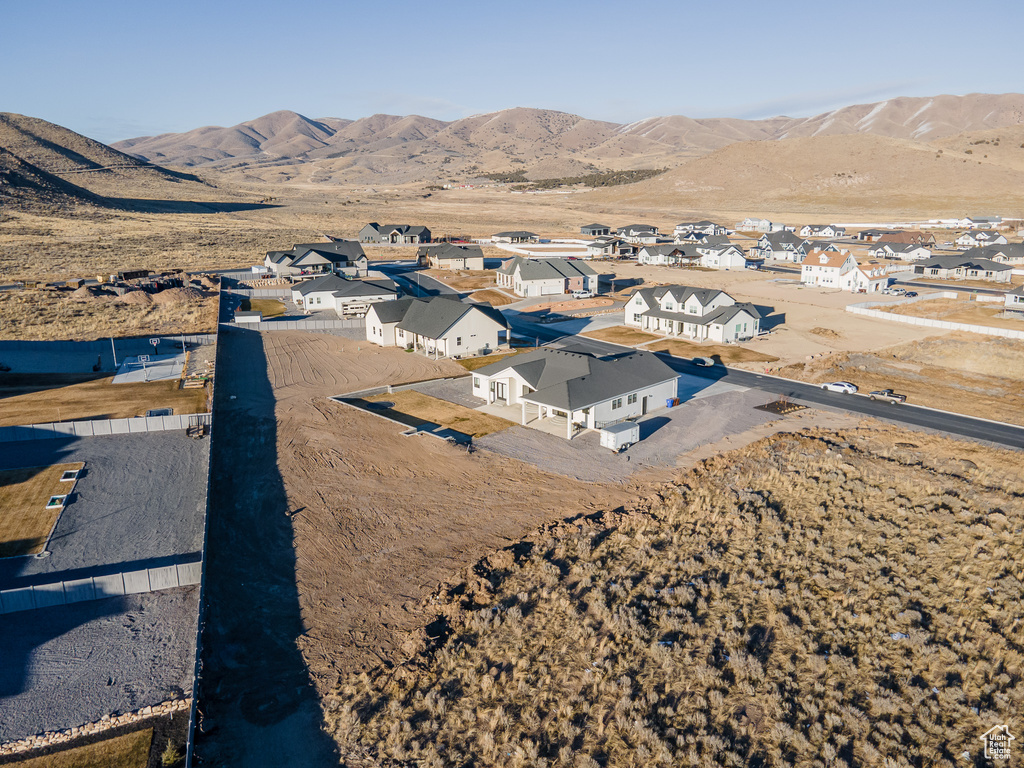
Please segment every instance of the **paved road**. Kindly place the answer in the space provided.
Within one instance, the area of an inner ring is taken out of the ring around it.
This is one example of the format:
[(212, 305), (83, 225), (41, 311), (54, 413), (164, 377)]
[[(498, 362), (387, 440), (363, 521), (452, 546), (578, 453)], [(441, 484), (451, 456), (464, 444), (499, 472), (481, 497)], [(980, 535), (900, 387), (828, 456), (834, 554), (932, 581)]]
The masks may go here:
[[(664, 361), (678, 372), (722, 381), (771, 393), (812, 406), (824, 406), (905, 425), (934, 429), (952, 435), (987, 441), (1012, 448), (1024, 448), (1024, 428), (907, 404), (896, 405), (870, 400), (862, 395), (844, 395), (823, 390), (820, 386), (718, 365), (708, 369), (694, 365), (688, 360), (663, 356)], [(567, 335), (552, 327), (510, 319), (513, 330), (526, 337), (552, 342), (551, 346), (574, 349), (598, 355), (615, 354), (623, 351), (624, 347), (580, 336)]]

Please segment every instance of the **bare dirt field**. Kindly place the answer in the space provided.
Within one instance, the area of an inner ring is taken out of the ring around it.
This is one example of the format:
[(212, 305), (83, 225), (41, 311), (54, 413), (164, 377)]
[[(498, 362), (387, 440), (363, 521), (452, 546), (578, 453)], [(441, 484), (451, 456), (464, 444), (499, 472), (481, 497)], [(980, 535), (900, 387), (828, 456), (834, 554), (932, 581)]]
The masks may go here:
[(604, 297), (597, 298), (570, 300), (537, 304), (529, 306), (529, 312), (538, 311), (549, 310), (553, 312), (572, 311), (609, 307), (614, 304), (614, 300)]
[(42, 550), (60, 514), (60, 508), (46, 509), (50, 496), (68, 494), (75, 483), (61, 481), (64, 471), (80, 470), (83, 464), (75, 463), (6, 470), (0, 471), (0, 558), (37, 553)]
[(406, 390), (389, 394), (376, 395), (365, 398), (367, 403), (393, 403), (391, 407), (379, 409), (381, 414), (415, 426), (432, 423), (461, 432), (472, 437), (479, 437), (506, 429), (514, 424), (510, 421), (411, 390)]
[(777, 370), (780, 375), (816, 383), (839, 380), (849, 381), (866, 391), (889, 387), (908, 395), (909, 402), (994, 420), (1024, 425), (1024, 395), (1019, 384), (1024, 378), (1024, 342), (954, 332), (948, 336), (901, 344), (870, 352), (828, 354), (808, 362), (789, 365)]
[(659, 340), (660, 336), (625, 326), (616, 326), (612, 327), (581, 333), (581, 335), (614, 343), (632, 346)]
[(517, 300), (507, 295), (501, 291), (493, 289), (484, 289), (475, 291), (469, 297), (476, 301), (487, 302), (493, 307), (503, 306), (513, 303)]
[(1018, 330), (1024, 330), (1024, 317), (999, 317), (1005, 310), (1002, 302), (983, 302), (949, 299), (936, 299), (905, 304), (894, 307), (890, 311), (897, 314), (936, 319), (952, 322)]
[(114, 384), (110, 375), (68, 374), (22, 374), (9, 372), (0, 374), (0, 426), (5, 426), (106, 418), (128, 418), (144, 415), (148, 409), (172, 407), (175, 414), (207, 413), (207, 392), (206, 388), (179, 389), (179, 380)]
[(449, 287), (459, 292), (488, 288), (496, 285), (495, 270), (460, 270), (456, 271), (437, 269), (424, 270), (426, 275), (442, 282)]
[(979, 734), (1013, 716), (1024, 702), (1019, 601), (1021, 544), (1015, 532), (1024, 520), (1018, 454), (877, 425), (841, 431), (811, 430), (777, 436), (708, 460), (682, 475), (655, 502), (547, 528), (485, 558), (436, 591), (432, 605), (442, 619), (434, 640), (403, 665), (344, 676), (326, 705), (328, 723), (345, 763), (388, 765), (628, 766), (909, 765), (961, 766), (963, 752), (981, 765)]
[(778, 361), (777, 357), (737, 345), (704, 345), (677, 339), (660, 340), (643, 348), (652, 351), (662, 351), (678, 357), (709, 357), (723, 364), (732, 365), (742, 363), (772, 363)]

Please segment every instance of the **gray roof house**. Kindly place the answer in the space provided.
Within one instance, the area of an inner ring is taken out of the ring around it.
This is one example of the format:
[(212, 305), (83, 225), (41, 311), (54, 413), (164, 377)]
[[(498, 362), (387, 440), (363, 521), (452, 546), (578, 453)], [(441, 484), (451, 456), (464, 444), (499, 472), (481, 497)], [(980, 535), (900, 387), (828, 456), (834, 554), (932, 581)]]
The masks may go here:
[[(521, 424), (571, 438), (582, 429), (600, 429), (611, 424), (639, 417), (663, 407), (678, 394), (678, 374), (654, 354), (646, 351), (632, 351), (608, 357), (598, 357), (585, 353), (541, 348), (473, 371), (472, 394), (489, 404), (503, 406), (503, 411), (518, 406), (518, 417)], [(506, 418), (515, 416), (505, 411)]]
[(457, 245), (449, 243), (442, 244), (421, 246), (417, 252), (417, 259), (419, 266), (428, 266), (435, 269), (464, 270), (484, 270), (484, 258), (482, 248), (477, 245)]
[(596, 224), (585, 225), (580, 228), (580, 234), (592, 237), (606, 236), (611, 234), (611, 227), (607, 225), (594, 223)]
[(417, 350), (434, 357), (461, 357), (481, 354), (496, 349), (507, 341), (508, 324), (503, 315), (487, 303), (463, 303), (454, 297), (439, 296), (426, 299), (409, 298), (372, 305), (366, 315), (366, 339), (382, 346), (395, 346)]
[(963, 253), (963, 258), (983, 258), (1002, 263), (1019, 264), (1024, 263), (1024, 243), (1009, 243), (996, 245), (987, 245), (969, 249)]
[(598, 289), (598, 274), (583, 261), (558, 258), (528, 258), (517, 256), (504, 262), (496, 273), (498, 287), (510, 288), (518, 296), (529, 297), (564, 294), (575, 290), (588, 291), (596, 293)]
[(1009, 282), (1013, 271), (1012, 265), (997, 262), (984, 258), (973, 258), (956, 255), (945, 256), (939, 255), (915, 264), (914, 273), (918, 275), (936, 277), (940, 279), (973, 280), (986, 280), (994, 282)]
[(540, 238), (537, 234), (527, 231), (506, 231), (493, 234), (491, 238), (493, 242), (512, 243), (521, 243), (535, 241)]
[(361, 245), (357, 242), (346, 240), (336, 240), (328, 243), (315, 243), (297, 244), (287, 251), (268, 251), (263, 262), (277, 277), (306, 274), (334, 273), (357, 277), (365, 277), (367, 273), (367, 259)]
[(333, 309), (340, 315), (361, 314), (368, 310), (370, 304), (378, 302), (396, 300), (401, 293), (393, 281), (387, 279), (373, 280), (351, 280), (332, 274), (300, 282), (294, 285), (291, 290), (293, 303), (307, 311)]
[(431, 242), (431, 232), (427, 227), (419, 225), (381, 225), (372, 221), (361, 229), (358, 236), (360, 242), (365, 243), (398, 244), (418, 244)]
[(681, 336), (700, 342), (731, 343), (755, 337), (760, 333), (760, 313), (753, 304), (736, 302), (731, 296), (720, 290), (678, 285), (669, 285), (636, 290), (624, 307), (624, 322), (628, 326), (667, 336)]

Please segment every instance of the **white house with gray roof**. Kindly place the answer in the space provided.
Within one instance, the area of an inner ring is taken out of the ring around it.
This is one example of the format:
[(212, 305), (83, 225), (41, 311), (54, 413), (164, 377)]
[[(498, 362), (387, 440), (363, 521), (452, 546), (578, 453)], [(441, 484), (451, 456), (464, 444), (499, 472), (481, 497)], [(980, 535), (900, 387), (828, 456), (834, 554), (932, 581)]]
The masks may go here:
[(1024, 286), (1019, 286), (1014, 289), (1006, 292), (1004, 297), (1005, 309), (1020, 312), (1024, 312)]
[(542, 348), (482, 367), (472, 373), (472, 394), (487, 403), (520, 408), (520, 424), (527, 426), (564, 428), (567, 440), (583, 429), (599, 429), (664, 407), (678, 394), (678, 374), (651, 352), (633, 351), (609, 357), (596, 357), (589, 354)]
[(763, 234), (755, 247), (751, 248), (751, 255), (764, 259), (771, 259), (798, 263), (802, 262), (810, 247), (810, 242), (788, 230), (783, 230), (774, 232)]
[(363, 227), (358, 234), (359, 241), (363, 243), (392, 244), (418, 244), (431, 242), (431, 232), (426, 226), (418, 225), (382, 225), (375, 222), (371, 222)]
[(573, 291), (589, 291), (595, 295), (598, 291), (598, 273), (582, 261), (559, 258), (528, 258), (517, 256), (504, 262), (495, 274), (498, 287), (509, 288), (520, 297), (533, 297), (561, 295)]
[(670, 285), (637, 290), (624, 307), (625, 325), (661, 335), (685, 338), (700, 342), (730, 343), (751, 338), (760, 334), (760, 312), (750, 303), (738, 303), (724, 291), (677, 285)]
[(369, 310), (369, 305), (377, 302), (398, 300), (399, 291), (396, 285), (389, 279), (371, 280), (353, 280), (333, 275), (326, 275), (309, 280), (305, 280), (294, 285), (291, 290), (292, 300), (298, 307), (308, 312), (327, 310), (335, 310), (339, 316), (346, 315), (363, 314)]
[(337, 274), (352, 277), (366, 277), (368, 269), (368, 262), (362, 247), (358, 242), (346, 240), (336, 240), (326, 243), (295, 244), (289, 251), (268, 251), (263, 264), (277, 277), (285, 277), (307, 274)]
[(395, 346), (415, 350), (434, 357), (462, 357), (483, 354), (496, 349), (507, 342), (508, 325), (501, 313), (486, 303), (464, 303), (453, 297), (440, 296), (427, 299), (403, 299), (371, 305), (366, 316), (366, 339), (381, 346)]
[(703, 220), (691, 222), (683, 222), (677, 225), (674, 229), (674, 234), (677, 238), (690, 232), (696, 232), (711, 235), (725, 235), (727, 231), (726, 227), (715, 223), (709, 220)]
[(1011, 278), (1013, 269), (1012, 265), (997, 262), (984, 258), (973, 258), (966, 256), (945, 256), (939, 255), (914, 265), (914, 274), (943, 279), (968, 280), (986, 280), (994, 282), (1009, 282)]

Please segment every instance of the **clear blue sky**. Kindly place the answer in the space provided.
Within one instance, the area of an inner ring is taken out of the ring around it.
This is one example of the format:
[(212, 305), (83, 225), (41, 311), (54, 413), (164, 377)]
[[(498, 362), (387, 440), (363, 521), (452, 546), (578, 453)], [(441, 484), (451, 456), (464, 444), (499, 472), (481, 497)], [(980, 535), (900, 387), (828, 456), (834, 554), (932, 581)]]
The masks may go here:
[(4, 66), (0, 74), (0, 109), (41, 117), (103, 141), (216, 125), (231, 125), (284, 108), (312, 117), (358, 118), (376, 113), (419, 114), (446, 120), (517, 106), (557, 109), (596, 119), (629, 122), (653, 115), (760, 118), (776, 115), (806, 116), (841, 106), (899, 96), (1024, 91), (1024, 71), (1017, 42), (1024, 18), (1024, 3), (982, 0), (969, 4), (935, 0), (863, 0), (857, 3), (663, 0), (493, 2), (298, 0), (269, 2), (76, 0), (0, 0)]

